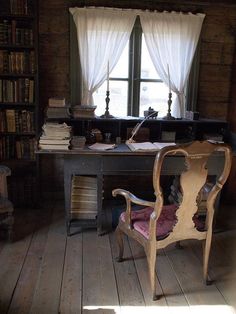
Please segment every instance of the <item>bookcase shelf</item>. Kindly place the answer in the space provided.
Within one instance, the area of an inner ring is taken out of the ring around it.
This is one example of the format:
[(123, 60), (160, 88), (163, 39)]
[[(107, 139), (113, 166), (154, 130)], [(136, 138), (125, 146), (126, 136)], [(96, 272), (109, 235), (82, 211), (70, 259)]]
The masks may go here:
[(6, 107), (8, 107), (13, 106), (13, 107), (17, 106), (17, 108), (22, 107), (29, 107), (31, 108), (35, 106), (35, 101), (34, 103), (16, 102), (0, 102), (0, 104), (1, 108)]
[(8, 166), (12, 171), (11, 179), (9, 181), (9, 196), (15, 207), (26, 206), (32, 206), (36, 203), (38, 167), (39, 163), (35, 154), (35, 144), (38, 132), (38, 43), (38, 16), (37, 1), (25, 0), (0, 0), (0, 6), (1, 10), (0, 17), (0, 120), (0, 161)]
[(4, 77), (8, 78), (9, 77), (13, 79), (16, 78), (21, 78), (19, 77), (26, 78), (34, 78), (35, 75), (30, 73), (23, 73), (19, 74), (15, 73), (2, 73), (1, 76), (2, 78), (6, 78)]
[(31, 137), (36, 135), (36, 133), (34, 132), (1, 132), (1, 135), (8, 136), (6, 135), (13, 136), (19, 136), (17, 137), (22, 136), (31, 136)]
[(9, 20), (13, 19), (22, 20), (34, 20), (35, 18), (35, 16), (31, 14), (24, 15), (16, 14), (8, 14), (0, 13), (0, 18), (8, 19)]

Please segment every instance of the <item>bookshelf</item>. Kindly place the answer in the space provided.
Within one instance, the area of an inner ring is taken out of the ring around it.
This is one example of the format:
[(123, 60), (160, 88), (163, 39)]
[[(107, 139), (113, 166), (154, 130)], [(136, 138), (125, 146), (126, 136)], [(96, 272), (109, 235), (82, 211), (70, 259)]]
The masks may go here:
[(35, 154), (35, 145), (38, 132), (38, 45), (38, 30), (37, 1), (33, 0), (0, 0), (0, 5), (1, 9), (0, 14), (0, 162), (11, 168), (12, 175), (9, 181), (9, 196), (15, 207), (31, 206), (36, 202), (38, 160)]

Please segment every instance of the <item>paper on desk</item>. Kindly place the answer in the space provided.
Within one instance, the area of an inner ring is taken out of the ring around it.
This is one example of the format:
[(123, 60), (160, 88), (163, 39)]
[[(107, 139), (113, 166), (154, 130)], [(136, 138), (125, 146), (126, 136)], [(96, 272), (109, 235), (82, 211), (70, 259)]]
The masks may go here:
[(158, 149), (162, 149), (163, 147), (176, 145), (176, 143), (174, 142), (155, 142), (153, 143)]
[(158, 151), (164, 147), (169, 146), (176, 145), (176, 144), (172, 142), (173, 143), (165, 142), (166, 143), (160, 142), (153, 142), (155, 143), (147, 142), (144, 142), (140, 143), (127, 143), (125, 144), (129, 147), (131, 151)]
[(115, 148), (117, 146), (114, 144), (106, 144), (100, 143), (96, 143), (87, 147), (90, 149), (95, 150), (110, 150)]

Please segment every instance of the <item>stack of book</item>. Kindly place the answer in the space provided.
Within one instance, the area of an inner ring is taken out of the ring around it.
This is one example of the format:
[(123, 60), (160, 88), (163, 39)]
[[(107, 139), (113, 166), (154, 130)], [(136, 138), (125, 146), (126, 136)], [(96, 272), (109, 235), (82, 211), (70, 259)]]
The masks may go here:
[(73, 219), (96, 219), (97, 215), (97, 178), (90, 176), (73, 176), (72, 180), (71, 199), (71, 210), (70, 214)]
[(71, 136), (71, 127), (69, 126), (65, 123), (61, 124), (57, 123), (49, 123), (49, 122), (44, 124), (42, 128), (43, 132), (39, 140), (39, 149), (52, 150), (68, 150), (69, 148)]
[(68, 118), (70, 115), (70, 108), (67, 106), (66, 105), (65, 98), (49, 98), (48, 102), (48, 106), (46, 112), (47, 119), (48, 118), (54, 118), (58, 119), (59, 118)]

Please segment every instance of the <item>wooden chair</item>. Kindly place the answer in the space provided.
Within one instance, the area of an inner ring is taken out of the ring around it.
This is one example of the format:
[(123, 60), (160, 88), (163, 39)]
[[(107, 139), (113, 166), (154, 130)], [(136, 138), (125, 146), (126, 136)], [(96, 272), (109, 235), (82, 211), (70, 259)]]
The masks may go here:
[(11, 240), (13, 221), (14, 223), (13, 212), (13, 206), (11, 202), (8, 199), (7, 178), (11, 173), (10, 169), (6, 166), (0, 165), (0, 225), (7, 227), (8, 235), (8, 239)]
[[(212, 235), (212, 228), (214, 212), (215, 210), (214, 205), (217, 195), (222, 188), (229, 174), (231, 166), (232, 154), (230, 147), (225, 144), (215, 144), (207, 142), (200, 142), (196, 141), (190, 144), (164, 147), (158, 153), (155, 160), (153, 172), (153, 184), (156, 198), (155, 202), (151, 202), (140, 199), (136, 197), (128, 191), (121, 189), (116, 189), (112, 191), (113, 196), (122, 195), (126, 201), (126, 211), (121, 214), (119, 219), (119, 223), (116, 229), (116, 233), (119, 247), (119, 256), (116, 261), (123, 262), (123, 233), (138, 241), (144, 248), (147, 257), (153, 300), (157, 300), (160, 297), (156, 293), (155, 269), (157, 250), (165, 247), (175, 241), (178, 245), (180, 240), (193, 239), (204, 240), (203, 261), (203, 276), (206, 284), (211, 283), (208, 279), (208, 264)], [(164, 205), (162, 189), (160, 183), (161, 170), (165, 156), (174, 154), (182, 155), (185, 169), (180, 175), (180, 183), (182, 195), (182, 201), (180, 205), (172, 204)], [(199, 194), (207, 179), (208, 173), (207, 162), (210, 162), (209, 158), (213, 152), (224, 154), (224, 166), (221, 175), (217, 177), (214, 185), (208, 195), (206, 203), (207, 205), (206, 217), (204, 221), (200, 220), (197, 214), (197, 199)], [(131, 203), (145, 206), (143, 209), (136, 211), (131, 210)]]

